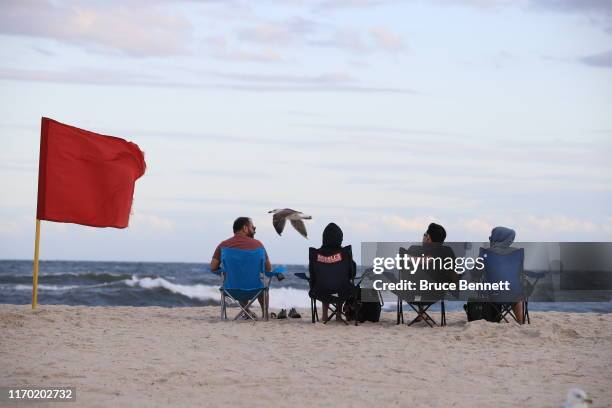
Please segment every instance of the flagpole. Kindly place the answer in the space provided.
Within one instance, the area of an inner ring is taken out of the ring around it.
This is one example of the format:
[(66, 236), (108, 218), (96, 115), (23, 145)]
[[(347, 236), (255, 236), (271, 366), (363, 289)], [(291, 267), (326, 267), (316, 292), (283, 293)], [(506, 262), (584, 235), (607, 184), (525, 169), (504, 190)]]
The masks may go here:
[(35, 244), (34, 257), (33, 276), (32, 299), (32, 309), (35, 309), (37, 305), (37, 295), (38, 283), (39, 261), (39, 252), (40, 230), (40, 219), (36, 218), (36, 229)]

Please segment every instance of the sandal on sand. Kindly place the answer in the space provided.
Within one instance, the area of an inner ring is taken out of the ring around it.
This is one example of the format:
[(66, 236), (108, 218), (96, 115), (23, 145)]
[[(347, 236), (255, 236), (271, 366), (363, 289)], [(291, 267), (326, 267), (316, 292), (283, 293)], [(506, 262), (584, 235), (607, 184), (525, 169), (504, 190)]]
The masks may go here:
[(301, 318), (301, 315), (297, 312), (295, 308), (291, 308), (288, 315), (291, 318)]
[(285, 319), (287, 318), (287, 314), (286, 309), (281, 309), (277, 316), (277, 319)]

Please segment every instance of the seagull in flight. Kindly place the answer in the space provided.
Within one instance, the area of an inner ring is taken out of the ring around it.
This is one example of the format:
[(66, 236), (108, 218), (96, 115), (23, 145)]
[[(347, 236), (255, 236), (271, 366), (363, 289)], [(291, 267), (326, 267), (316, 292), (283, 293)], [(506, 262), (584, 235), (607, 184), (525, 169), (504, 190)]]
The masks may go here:
[(284, 209), (275, 209), (268, 212), (274, 214), (272, 222), (275, 229), (279, 235), (281, 235), (285, 226), (286, 220), (289, 220), (292, 226), (303, 236), (307, 239), (307, 233), (305, 225), (303, 221), (305, 219), (312, 219), (311, 215), (306, 215), (301, 212), (286, 208)]

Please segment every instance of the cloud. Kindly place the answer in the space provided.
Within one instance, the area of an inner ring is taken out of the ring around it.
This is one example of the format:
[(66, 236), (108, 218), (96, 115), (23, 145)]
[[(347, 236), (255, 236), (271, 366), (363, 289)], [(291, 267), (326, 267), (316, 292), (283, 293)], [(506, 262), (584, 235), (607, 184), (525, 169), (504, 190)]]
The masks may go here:
[(531, 5), (536, 9), (546, 10), (550, 11), (570, 13), (585, 16), (589, 18), (589, 22), (595, 26), (603, 28), (608, 33), (612, 33), (612, 1), (606, 0), (531, 0)]
[[(368, 218), (368, 222), (361, 228), (367, 231), (377, 231), (396, 238), (396, 232), (406, 232), (409, 239), (420, 240), (420, 235), (432, 221), (444, 226), (448, 234), (447, 242), (467, 240), (488, 240), (491, 230), (496, 226), (503, 225), (514, 229), (517, 233), (517, 241), (542, 240), (560, 241), (562, 237), (577, 240), (592, 237), (599, 239), (612, 236), (612, 217), (606, 217), (600, 222), (563, 215), (537, 216), (530, 214), (525, 215), (489, 214), (487, 216), (458, 219), (447, 221), (431, 215), (416, 215), (409, 218), (394, 214)], [(345, 223), (353, 223), (349, 218)]]
[(298, 126), (307, 127), (316, 129), (329, 130), (335, 132), (343, 132), (367, 134), (376, 134), (377, 136), (388, 134), (397, 134), (405, 136), (415, 135), (418, 136), (430, 136), (445, 137), (451, 139), (459, 137), (463, 138), (467, 138), (467, 134), (444, 131), (420, 129), (401, 128), (385, 126), (351, 125), (316, 124), (303, 124)]
[(368, 47), (361, 33), (357, 30), (344, 28), (346, 29), (339, 29), (326, 39), (322, 40), (314, 40), (310, 42), (311, 45), (341, 49), (356, 52), (364, 52), (368, 50)]
[(612, 3), (608, 0), (531, 0), (531, 3), (535, 6), (547, 9), (560, 11), (590, 13), (600, 14), (612, 16)]
[[(307, 38), (317, 30), (321, 25), (313, 20), (297, 16), (293, 16), (284, 20), (259, 22), (238, 30), (233, 41), (224, 36), (216, 36), (205, 39), (205, 46), (209, 49), (211, 56), (218, 59), (253, 62), (278, 62), (284, 61), (288, 59), (273, 48), (290, 46), (294, 47), (298, 44), (306, 43)], [(245, 44), (258, 45), (262, 48), (254, 50), (245, 48)]]
[(145, 6), (137, 3), (113, 3), (101, 5), (94, 3), (60, 3), (49, 1), (19, 0), (3, 1), (0, 16), (0, 34), (19, 35), (53, 39), (65, 44), (76, 45), (91, 51), (106, 53), (117, 53), (136, 57), (161, 56), (186, 53), (191, 33), (191, 25), (187, 19), (179, 15), (174, 15), (162, 10), (155, 4)]
[(382, 216), (380, 220), (382, 224), (387, 228), (390, 228), (397, 231), (418, 232), (422, 232), (426, 230), (429, 223), (434, 222), (440, 222), (436, 217), (430, 216), (423, 216), (408, 218), (395, 215), (390, 216)]
[(0, 79), (18, 80), (42, 82), (71, 83), (101, 85), (154, 85), (160, 83), (161, 78), (143, 73), (132, 73), (124, 71), (116, 71), (96, 69), (81, 68), (63, 71), (55, 71), (28, 69), (0, 69)]
[(359, 54), (375, 52), (385, 52), (395, 54), (405, 51), (407, 48), (405, 41), (400, 35), (385, 27), (374, 27), (365, 33), (359, 30), (351, 28), (342, 28), (337, 30), (325, 39), (312, 40), (308, 43), (315, 46), (335, 48)]
[(378, 27), (370, 29), (370, 35), (371, 35), (376, 47), (393, 53), (403, 51), (406, 47), (404, 39), (387, 28), (383, 27)]
[(208, 169), (197, 169), (191, 170), (187, 173), (200, 176), (211, 177), (216, 177), (236, 179), (252, 178), (261, 179), (270, 177), (272, 174), (269, 172), (259, 171), (250, 169), (247, 171), (241, 171), (225, 170), (206, 168)]
[(394, 3), (397, 3), (397, 0), (325, 0), (320, 2), (315, 6), (315, 10), (319, 11), (328, 10), (340, 9), (355, 8), (368, 8), (381, 6)]
[(265, 48), (257, 50), (249, 50), (249, 51), (230, 45), (228, 40), (223, 37), (216, 36), (218, 37), (210, 37), (204, 40), (204, 46), (209, 50), (210, 54), (213, 58), (230, 61), (245, 62), (256, 62), (260, 63), (279, 62), (286, 60), (279, 53), (268, 48)]
[(463, 219), (458, 221), (458, 228), (463, 231), (466, 236), (478, 236), (487, 237), (491, 230), (493, 226), (491, 222), (485, 219), (479, 218), (469, 218), (467, 219)]
[(460, 220), (452, 227), (470, 232), (477, 232), (484, 233), (488, 235), (493, 227), (500, 225), (508, 226), (516, 230), (518, 239), (523, 241), (531, 239), (543, 240), (541, 239), (560, 240), (560, 236), (568, 237), (576, 236), (572, 239), (580, 239), (580, 237), (591, 237), (595, 236), (599, 237), (612, 235), (612, 217), (606, 217), (599, 221), (569, 216), (561, 214), (555, 214), (546, 216), (530, 214), (525, 215), (503, 216), (498, 216), (492, 215), (485, 218), (476, 218)]
[(159, 215), (136, 212), (130, 216), (130, 223), (129, 227), (136, 229), (145, 229), (157, 231), (172, 231), (175, 227), (174, 221), (168, 218), (157, 216)]
[(503, 7), (508, 6), (521, 6), (527, 3), (530, 0), (436, 0), (436, 3), (444, 5), (449, 5), (466, 6), (480, 8), (490, 9)]
[[(181, 82), (169, 81), (161, 77), (127, 72), (101, 70), (83, 69), (64, 71), (56, 71), (21, 69), (0, 69), (0, 79), (58, 83), (73, 83), (95, 85), (110, 85), (159, 87), (217, 89), (245, 92), (271, 93), (276, 92), (316, 92), (361, 93), (369, 94), (382, 93), (412, 95), (419, 94), (415, 90), (407, 88), (400, 88), (345, 84), (342, 82), (350, 82), (350, 77), (344, 77), (325, 74), (321, 76), (284, 76), (287, 85), (278, 85), (271, 80), (267, 83), (257, 84), (253, 83), (221, 83), (217, 81), (208, 83), (204, 82)], [(250, 82), (265, 82), (266, 76), (259, 77), (253, 76)], [(242, 82), (247, 82), (248, 74), (244, 75)]]
[[(525, 222), (530, 228), (534, 228), (541, 231), (554, 232), (569, 232), (592, 233), (606, 228), (606, 223), (598, 223), (588, 220), (573, 218), (561, 215), (546, 217), (538, 217), (531, 215), (525, 217)], [(608, 221), (608, 228), (610, 223)]]
[(268, 44), (281, 45), (289, 45), (300, 41), (306, 35), (313, 33), (319, 25), (317, 22), (301, 17), (293, 17), (283, 21), (259, 23), (261, 24), (240, 30), (238, 34), (241, 40)]
[(587, 65), (597, 67), (608, 68), (612, 68), (612, 50), (605, 52), (584, 57), (580, 58), (579, 61)]
[(267, 83), (279, 83), (302, 84), (306, 85), (309, 84), (343, 84), (356, 82), (356, 79), (345, 73), (328, 73), (317, 75), (265, 75), (245, 73), (215, 73), (216, 76), (223, 78), (244, 82)]
[(299, 17), (294, 17), (283, 21), (267, 22), (243, 29), (238, 32), (239, 39), (243, 42), (247, 41), (272, 46), (285, 46), (303, 43), (318, 46), (324, 46), (338, 48), (358, 52), (380, 50), (393, 53), (404, 51), (407, 45), (401, 36), (386, 27), (373, 27), (366, 31), (348, 28), (336, 29), (327, 34), (327, 39), (314, 39), (321, 31), (330, 30), (329, 24), (322, 24), (315, 21)]
[(10, 220), (4, 219), (0, 219), (0, 235), (11, 235), (21, 233), (25, 230), (25, 223), (21, 220), (17, 221), (12, 219)]

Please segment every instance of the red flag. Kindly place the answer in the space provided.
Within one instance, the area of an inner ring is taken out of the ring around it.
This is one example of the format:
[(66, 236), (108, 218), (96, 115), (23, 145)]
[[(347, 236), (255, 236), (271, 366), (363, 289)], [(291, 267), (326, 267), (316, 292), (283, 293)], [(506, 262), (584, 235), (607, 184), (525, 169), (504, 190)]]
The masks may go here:
[(144, 174), (146, 166), (143, 153), (136, 144), (116, 137), (102, 135), (60, 123), (49, 118), (42, 118), (39, 169), (37, 218), (43, 220), (73, 223), (97, 227), (108, 227), (123, 228), (127, 227), (133, 198), (135, 181)]

